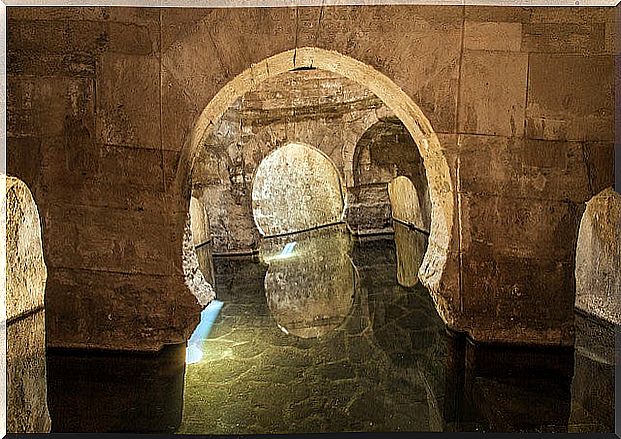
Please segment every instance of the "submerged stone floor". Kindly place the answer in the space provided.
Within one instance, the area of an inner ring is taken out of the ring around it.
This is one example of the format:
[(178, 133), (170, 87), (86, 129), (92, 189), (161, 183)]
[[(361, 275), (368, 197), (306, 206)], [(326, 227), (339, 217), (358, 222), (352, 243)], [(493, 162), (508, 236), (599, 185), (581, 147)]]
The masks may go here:
[[(199, 341), (201, 347), (188, 349), (189, 364), (194, 349), (201, 349), (202, 357), (186, 367), (186, 382), (183, 417), (180, 433), (212, 432), (218, 434), (318, 432), (335, 431), (435, 431), (440, 429), (446, 350), (443, 325), (426, 290), (419, 284), (406, 289), (397, 283), (394, 247), (383, 255), (351, 254), (349, 234), (338, 227), (277, 240), (262, 248), (261, 263), (229, 260), (217, 263), (216, 287), (222, 307), (207, 337)], [(282, 256), (294, 241), (296, 248)]]
[(395, 234), (353, 239), (342, 225), (264, 240), (257, 258), (214, 257), (216, 301), (203, 311), (201, 322), (186, 346), (171, 346), (156, 354), (105, 353), (48, 351), (48, 396), (53, 432), (173, 432), (184, 434), (300, 433), (362, 431), (531, 431), (535, 432), (608, 431), (614, 430), (614, 330), (582, 317), (576, 318), (577, 348), (563, 350), (474, 345), (461, 336), (446, 330), (426, 289), (419, 283), (413, 266), (419, 266), (426, 247), (426, 236), (395, 223)]

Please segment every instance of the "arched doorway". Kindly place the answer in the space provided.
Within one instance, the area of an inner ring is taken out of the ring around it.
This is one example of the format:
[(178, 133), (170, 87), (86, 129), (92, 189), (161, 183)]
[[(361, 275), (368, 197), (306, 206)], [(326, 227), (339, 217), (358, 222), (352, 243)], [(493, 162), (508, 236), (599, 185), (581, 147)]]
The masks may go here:
[(354, 59), (335, 52), (311, 47), (296, 48), (294, 58), (293, 51), (284, 52), (253, 65), (240, 74), (221, 89), (201, 113), (191, 135), (183, 148), (177, 171), (176, 182), (180, 193), (188, 194), (189, 180), (195, 156), (206, 133), (239, 96), (251, 90), (253, 86), (269, 78), (288, 71), (305, 67), (322, 69), (342, 75), (367, 87), (383, 101), (403, 123), (414, 140), (425, 163), (432, 207), (429, 246), (424, 258), (421, 280), (433, 293), (438, 291), (449, 251), (454, 212), (453, 190), (448, 165), (436, 135), (427, 119), (415, 103), (388, 78), (371, 67)]
[[(207, 362), (232, 360), (243, 357), (245, 364), (262, 355), (266, 360), (261, 364), (268, 367), (307, 365), (311, 358), (290, 358), (291, 351), (307, 356), (300, 347), (327, 349), (320, 354), (309, 356), (327, 361), (326, 355), (340, 363), (352, 334), (359, 341), (350, 350), (364, 368), (367, 361), (362, 347), (367, 345), (368, 328), (363, 319), (350, 313), (354, 301), (351, 286), (357, 275), (343, 246), (323, 252), (307, 247), (320, 256), (315, 264), (301, 256), (305, 246), (298, 242), (274, 242), (276, 258), (266, 262), (270, 265), (259, 289), (252, 286), (262, 273), (257, 272), (252, 281), (245, 280), (239, 271), (222, 282), (222, 295), (218, 298), (225, 303), (211, 335), (213, 343), (205, 342), (211, 347), (204, 361), (193, 364), (187, 371), (188, 395), (197, 395), (205, 391), (204, 380), (214, 379), (205, 370)], [(219, 91), (201, 114), (190, 138), (182, 151), (176, 178), (179, 192), (189, 196), (189, 183), (196, 154), (207, 143), (203, 140), (222, 125), (218, 122), (238, 100), (270, 78), (306, 67), (334, 73), (365, 87), (390, 109), (414, 141), (409, 145), (417, 150), (427, 170), (432, 203), (430, 251), (426, 252), (427, 263), (421, 279), (438, 290), (449, 250), (450, 232), (453, 219), (453, 195), (448, 166), (438, 140), (425, 117), (411, 99), (390, 80), (369, 66), (334, 52), (312, 48), (297, 48), (293, 64), (293, 51), (285, 52), (254, 65), (239, 75)], [(336, 155), (341, 162), (310, 141), (313, 146), (295, 145), (297, 132), (295, 125), (285, 143), (257, 149), (255, 154), (238, 154), (239, 162), (230, 161), (233, 172), (219, 172), (220, 155), (214, 154), (208, 159), (215, 178), (235, 181), (241, 195), (247, 195), (248, 175), (252, 175), (252, 199), (254, 218), (262, 235), (266, 237), (318, 227), (342, 220), (343, 198), (340, 180), (346, 181), (351, 170), (355, 147), (362, 134), (383, 117), (383, 113), (361, 123), (358, 136), (352, 136)], [(312, 196), (304, 185), (312, 185), (312, 190), (323, 192), (321, 205), (315, 208)], [(352, 398), (352, 404), (362, 409), (368, 406), (369, 394)], [(251, 129), (231, 125), (232, 128), (250, 136), (256, 132)], [(222, 149), (243, 150), (239, 143), (231, 141)], [(348, 316), (352, 316), (348, 334), (340, 330)], [(330, 373), (350, 375), (352, 368), (341, 371), (338, 365)], [(189, 420), (198, 405), (191, 403), (186, 406)], [(309, 218), (296, 215), (296, 208), (311, 214)], [(261, 157), (262, 162), (255, 167), (254, 156)], [(254, 367), (253, 372), (263, 373), (263, 367)], [(300, 387), (311, 385), (311, 381), (303, 380)], [(266, 339), (260, 341), (257, 326)], [(310, 282), (312, 288), (304, 289), (304, 282)], [(240, 319), (252, 320), (243, 325)], [(254, 159), (250, 167), (246, 158)], [(235, 303), (228, 303), (227, 298), (235, 299)], [(236, 404), (233, 410), (241, 409), (241, 405)], [(384, 418), (384, 414), (374, 413), (379, 418)], [(298, 158), (298, 166), (290, 166)]]

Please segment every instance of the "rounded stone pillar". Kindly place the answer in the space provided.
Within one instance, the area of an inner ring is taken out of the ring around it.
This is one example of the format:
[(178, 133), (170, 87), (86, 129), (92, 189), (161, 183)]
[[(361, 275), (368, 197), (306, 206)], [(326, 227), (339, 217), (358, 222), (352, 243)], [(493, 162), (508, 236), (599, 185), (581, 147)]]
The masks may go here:
[(6, 275), (5, 283), (6, 299), (3, 307), (6, 314), (7, 356), (6, 421), (7, 433), (41, 433), (50, 431), (51, 424), (47, 403), (44, 296), (47, 272), (43, 257), (41, 230), (37, 208), (29, 189), (20, 179), (9, 177), (2, 177), (6, 184), (6, 189), (3, 193), (2, 216), (6, 232)]

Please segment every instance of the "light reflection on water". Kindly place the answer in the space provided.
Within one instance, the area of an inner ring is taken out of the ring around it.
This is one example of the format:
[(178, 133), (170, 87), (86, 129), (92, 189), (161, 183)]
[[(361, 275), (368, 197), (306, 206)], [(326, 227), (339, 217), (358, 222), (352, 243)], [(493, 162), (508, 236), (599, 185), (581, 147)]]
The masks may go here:
[(201, 313), (200, 322), (190, 339), (188, 341), (186, 353), (186, 364), (193, 364), (198, 362), (203, 358), (202, 345), (208, 338), (211, 328), (219, 313), (223, 305), (223, 302), (218, 300), (213, 300)]
[(352, 242), (345, 226), (336, 226), (283, 237), (275, 237), (264, 240), (261, 244), (259, 258), (268, 265), (264, 283), (264, 288), (269, 310), (277, 325), (283, 332), (303, 338), (311, 338), (325, 335), (340, 326), (349, 313), (353, 303), (354, 289), (354, 269), (349, 254)]
[[(186, 351), (185, 344), (169, 346), (157, 353), (96, 353), (89, 351), (47, 351), (48, 402), (54, 432), (171, 432), (207, 434), (276, 433), (368, 431), (613, 431), (614, 419), (614, 330), (576, 315), (577, 346), (574, 369), (574, 351), (532, 347), (476, 346), (455, 335), (449, 336), (428, 294), (416, 276), (426, 237), (395, 225), (395, 236), (355, 240), (337, 227), (264, 242), (258, 259), (215, 258), (215, 283), (219, 299), (203, 312), (203, 318)], [(611, 355), (610, 367), (582, 354), (594, 349)], [(285, 251), (286, 258), (269, 258)]]
[[(444, 393), (443, 365), (446, 354), (443, 326), (424, 287), (411, 279), (419, 269), (408, 264), (420, 264), (423, 255), (412, 255), (412, 250), (424, 253), (425, 245), (409, 245), (414, 239), (407, 233), (418, 233), (405, 228), (395, 236), (408, 242), (396, 252), (393, 240), (381, 239), (362, 248), (353, 241), (345, 225), (339, 225), (291, 235), (266, 239), (261, 243), (258, 262), (217, 261), (216, 280), (218, 297), (224, 304), (209, 336), (202, 346), (203, 358), (187, 367), (183, 420), (179, 433), (281, 433), (339, 431), (432, 431), (440, 428), (438, 409)], [(403, 271), (399, 278), (412, 287), (399, 286), (397, 270)]]

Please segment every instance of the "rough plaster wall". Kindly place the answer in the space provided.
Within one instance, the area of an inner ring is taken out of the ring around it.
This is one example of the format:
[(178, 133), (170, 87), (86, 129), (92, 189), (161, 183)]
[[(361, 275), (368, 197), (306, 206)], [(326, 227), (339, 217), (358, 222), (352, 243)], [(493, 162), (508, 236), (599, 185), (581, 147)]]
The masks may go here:
[(610, 188), (600, 193), (588, 202), (580, 226), (578, 238), (576, 261), (576, 306), (580, 309), (621, 326), (621, 195)]
[(581, 211), (577, 206), (612, 184), (614, 125), (614, 61), (617, 26), (614, 8), (522, 8), (463, 6), (385, 6), (351, 7), (330, 6), (322, 8), (193, 9), (179, 8), (7, 8), (7, 162), (9, 171), (21, 177), (31, 188), (42, 217), (48, 277), (47, 287), (48, 343), (57, 346), (151, 349), (189, 337), (201, 310), (183, 283), (181, 250), (189, 195), (172, 185), (183, 145), (187, 142), (199, 114), (222, 87), (251, 65), (295, 47), (313, 46), (333, 50), (367, 64), (388, 77), (419, 105), (437, 134), (453, 180), (455, 213), (447, 262), (433, 296), (441, 314), (452, 327), (468, 331), (475, 339), (570, 344), (573, 320), (575, 244)]
[(2, 176), (6, 183), (6, 193), (2, 195), (2, 226), (6, 228), (6, 282), (7, 386), (6, 390), (7, 398), (6, 428), (9, 433), (42, 433), (50, 431), (51, 425), (47, 404), (44, 295), (47, 272), (43, 256), (41, 237), (41, 230), (37, 208), (29, 190), (23, 182), (15, 178)]
[(261, 234), (271, 236), (307, 230), (313, 228), (336, 223), (342, 221), (344, 205), (340, 179), (338, 172), (330, 160), (314, 148), (301, 144), (291, 143), (277, 149), (261, 162), (255, 173), (252, 192), (253, 216)]

